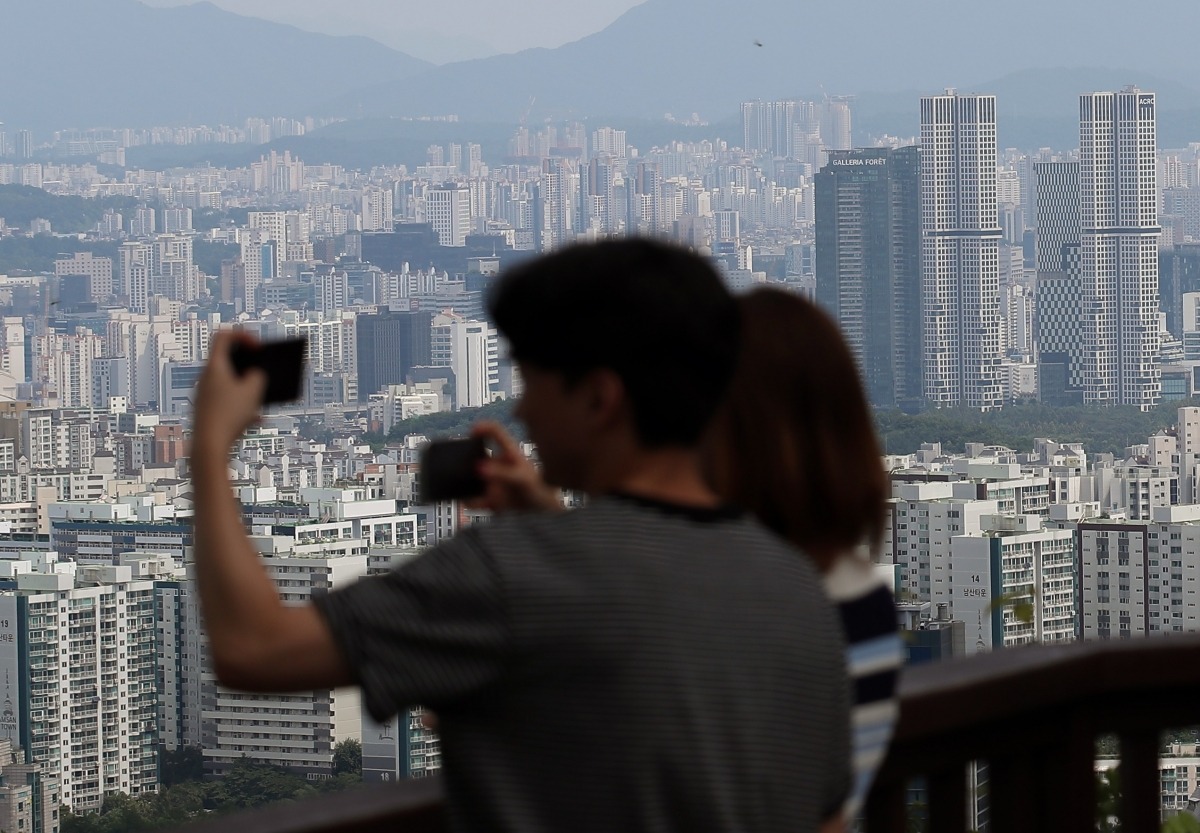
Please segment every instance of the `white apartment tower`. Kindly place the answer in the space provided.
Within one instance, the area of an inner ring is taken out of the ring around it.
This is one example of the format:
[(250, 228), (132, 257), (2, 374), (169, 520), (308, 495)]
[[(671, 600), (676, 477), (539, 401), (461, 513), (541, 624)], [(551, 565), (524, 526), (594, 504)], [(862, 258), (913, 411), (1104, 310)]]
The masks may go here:
[(431, 331), (432, 338), (431, 365), (451, 367), (455, 376), (455, 409), (479, 407), (492, 401), (492, 391), (499, 387), (498, 335), (495, 329), (485, 322), (464, 319), (461, 315), (442, 313), (433, 319)]
[(996, 98), (989, 95), (960, 95), (950, 89), (944, 94), (921, 99), (921, 128), (922, 308), (926, 398), (936, 407), (967, 407), (984, 411), (999, 409), (1004, 399), (1000, 377), (999, 240), (1001, 236), (996, 193)]
[(374, 232), (383, 231), (390, 232), (394, 230), (393, 204), (393, 194), (390, 188), (382, 188), (374, 186), (363, 188), (361, 202), (362, 232)]
[[(156, 599), (159, 580), (170, 567), (143, 555), (116, 566), (78, 566), (72, 563), (55, 563), (54, 553), (38, 553), (36, 564), (25, 558), (0, 563), (17, 588), (0, 594), (0, 682), (6, 707), (28, 739), (28, 754), (62, 780), (62, 802), (76, 812), (98, 809), (106, 795), (120, 791), (133, 796), (158, 790), (159, 636)], [(21, 653), (28, 656), (28, 664), (17, 661)]]
[(156, 236), (152, 244), (152, 262), (151, 289), (153, 293), (175, 300), (189, 303), (199, 299), (201, 292), (201, 281), (199, 268), (193, 263), (193, 242), (191, 236), (183, 234), (162, 234)]
[[(208, 665), (201, 673), (202, 702), (201, 731), (206, 770), (222, 772), (243, 757), (303, 772), (317, 778), (333, 775), (333, 749), (339, 741), (350, 738), (361, 740), (361, 697), (358, 689), (353, 687), (281, 694), (250, 694), (219, 687)], [(314, 592), (320, 593), (348, 584), (368, 573), (367, 540), (344, 537), (332, 544), (315, 543), (300, 547), (283, 538), (257, 537), (256, 541), (262, 553), (264, 567), (277, 585), (282, 599), (288, 604), (307, 603)], [(193, 645), (193, 654), (205, 653)]]
[(122, 244), (119, 250), (119, 262), (120, 284), (117, 290), (126, 301), (130, 310), (135, 313), (143, 313), (147, 311), (148, 299), (151, 292), (151, 271), (153, 267), (154, 253), (153, 247), (146, 243), (130, 242)]
[(617, 158), (624, 158), (626, 154), (626, 131), (603, 126), (592, 132), (591, 155), (607, 155)]
[(949, 553), (933, 559), (933, 604), (947, 604), (954, 618), (963, 620), (966, 630), (966, 652), (970, 654), (991, 649), (1033, 643), (1072, 641), (1076, 638), (1076, 583), (1075, 532), (1070, 529), (1043, 528), (1042, 518), (1035, 515), (1004, 515), (982, 518), (983, 532), (953, 537)]
[(1084, 94), (1080, 99), (1081, 280), (1084, 350), (1084, 403), (1089, 404), (1128, 404), (1146, 410), (1157, 404), (1162, 389), (1159, 362), (1159, 237), (1156, 142), (1156, 95), (1130, 87), (1120, 92)]
[(572, 211), (575, 201), (576, 176), (567, 160), (562, 157), (551, 157), (542, 160), (543, 166), (540, 191), (545, 225), (543, 229), (547, 246), (552, 249), (568, 243), (573, 227)]
[(91, 298), (95, 300), (102, 300), (112, 294), (114, 289), (114, 265), (111, 258), (94, 256), (91, 252), (76, 252), (69, 258), (63, 258), (55, 260), (55, 274), (59, 277), (74, 275), (84, 275), (89, 278)]
[(261, 244), (273, 243), (272, 262), (262, 264), (264, 279), (268, 277), (275, 278), (281, 276), (283, 264), (286, 258), (286, 251), (288, 240), (287, 212), (249, 212), (248, 217), (248, 228), (261, 232), (260, 238)]
[(431, 188), (426, 193), (426, 215), (438, 236), (439, 244), (443, 246), (460, 247), (466, 245), (466, 238), (471, 229), (470, 194), (469, 188), (464, 184), (451, 182)]
[(77, 327), (74, 334), (50, 333), (31, 339), (34, 378), (44, 382), (56, 394), (55, 405), (61, 408), (87, 408), (93, 405), (93, 364), (103, 353), (104, 339), (83, 327)]
[(15, 384), (27, 381), (25, 337), (24, 319), (20, 317), (2, 317), (0, 323), (0, 392), (15, 397)]

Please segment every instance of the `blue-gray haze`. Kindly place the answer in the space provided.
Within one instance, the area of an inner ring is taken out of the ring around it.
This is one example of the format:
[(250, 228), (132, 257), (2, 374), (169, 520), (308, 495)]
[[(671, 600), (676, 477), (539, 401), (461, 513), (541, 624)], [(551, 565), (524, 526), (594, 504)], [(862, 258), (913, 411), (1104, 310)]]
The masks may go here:
[[(382, 116), (456, 113), (464, 119), (512, 123), (534, 103), (532, 117), (651, 117), (700, 115), (707, 120), (731, 119), (742, 99), (843, 93), (858, 94), (860, 126), (913, 134), (916, 94), (950, 86), (999, 94), (1001, 125), (1012, 117), (1058, 117), (1069, 142), (1079, 91), (1136, 83), (1159, 92), (1162, 112), (1200, 107), (1200, 95), (1190, 86), (1197, 59), (1190, 40), (1200, 13), (1192, 0), (1163, 0), (1150, 15), (1126, 0), (1014, 0), (1001, 8), (955, 0), (844, 0), (838, 4), (776, 0), (649, 0), (620, 13), (633, 0), (598, 0), (589, 4), (557, 0), (406, 2), (399, 0), (343, 0), (350, 22), (381, 5), (404, 12), (375, 12), (380, 37), (402, 24), (423, 31), (435, 5), (447, 22), (437, 33), (477, 39), (481, 22), (490, 33), (487, 48), (499, 50), (575, 37), (584, 23), (601, 30), (553, 49), (539, 48), (437, 66), (362, 37), (338, 37), (233, 14), (210, 3), (154, 9), (134, 0), (3, 0), (0, 19), (6, 31), (56, 33), (52, 42), (38, 37), (12, 38), (0, 53), (0, 77), (21, 79), (0, 89), (0, 120), (11, 128), (235, 122), (255, 115)], [(320, 0), (285, 0), (304, 12), (307, 28), (339, 32), (349, 26), (312, 14)], [(269, 0), (220, 0), (227, 5), (266, 14)], [(500, 17), (468, 13), (471, 4), (506, 10)]]

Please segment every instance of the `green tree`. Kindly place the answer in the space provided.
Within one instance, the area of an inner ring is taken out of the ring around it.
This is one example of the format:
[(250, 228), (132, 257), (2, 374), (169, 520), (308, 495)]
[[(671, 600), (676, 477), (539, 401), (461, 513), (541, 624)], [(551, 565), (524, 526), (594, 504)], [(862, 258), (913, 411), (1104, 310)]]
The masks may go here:
[(186, 782), (202, 780), (204, 776), (203, 759), (202, 749), (190, 746), (174, 750), (160, 749), (159, 757), (160, 763), (160, 778), (163, 785), (170, 786)]
[(1116, 767), (1096, 773), (1096, 795), (1097, 799), (1096, 808), (1096, 824), (1098, 833), (1117, 833), (1121, 830), (1120, 817), (1121, 793), (1119, 771)]
[(60, 809), (60, 833), (100, 833), (102, 824), (98, 813), (74, 814), (65, 804)]
[(193, 243), (193, 257), (195, 263), (205, 275), (217, 276), (221, 274), (222, 261), (234, 259), (240, 255), (240, 248), (237, 246), (196, 238)]
[(399, 440), (409, 434), (421, 434), (433, 437), (463, 436), (469, 433), (472, 425), (479, 420), (492, 420), (500, 423), (515, 436), (523, 437), (523, 429), (513, 415), (514, 402), (510, 400), (502, 400), (477, 408), (465, 409), (455, 412), (446, 412), (419, 416), (397, 422), (388, 434), (390, 440)]
[(1188, 812), (1182, 812), (1166, 820), (1161, 827), (1162, 833), (1200, 833), (1200, 819)]
[(91, 252), (96, 256), (117, 259), (117, 246), (109, 242), (80, 240), (75, 238), (40, 235), (36, 237), (12, 237), (0, 239), (0, 273), (27, 272), (54, 272), (54, 260), (64, 255), (69, 255), (75, 252)]
[(26, 228), (34, 219), (41, 218), (50, 221), (53, 231), (60, 233), (81, 233), (93, 230), (107, 209), (111, 208), (126, 213), (136, 209), (139, 201), (129, 198), (89, 199), (77, 196), (57, 196), (39, 188), (19, 185), (0, 185), (0, 217), (4, 217), (9, 226)]
[(1065, 443), (1081, 442), (1089, 453), (1106, 452), (1121, 455), (1128, 446), (1145, 443), (1149, 436), (1175, 423), (1179, 407), (1198, 404), (1187, 400), (1165, 403), (1145, 414), (1133, 407), (1110, 407), (1076, 406), (1056, 408), (1036, 403), (1014, 404), (999, 411), (985, 414), (965, 409), (942, 409), (909, 414), (898, 411), (876, 411), (876, 425), (885, 453), (904, 454), (915, 452), (923, 442), (939, 441), (947, 452), (961, 452), (968, 441), (1005, 446), (1018, 450), (1030, 450), (1035, 438), (1044, 437)]
[(316, 788), (301, 776), (282, 768), (254, 763), (246, 756), (237, 761), (219, 781), (214, 782), (209, 804), (219, 810), (246, 809), (278, 801), (295, 799), (317, 794)]
[(334, 775), (349, 774), (361, 776), (362, 770), (362, 746), (359, 740), (352, 738), (347, 738), (336, 745), (334, 749)]

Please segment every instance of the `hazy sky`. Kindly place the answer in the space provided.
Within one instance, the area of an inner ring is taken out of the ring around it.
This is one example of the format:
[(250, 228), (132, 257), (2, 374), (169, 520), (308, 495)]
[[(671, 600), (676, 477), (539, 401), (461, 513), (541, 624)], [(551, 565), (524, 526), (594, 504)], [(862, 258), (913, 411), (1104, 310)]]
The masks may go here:
[[(421, 58), (439, 63), (539, 46), (554, 47), (600, 30), (642, 0), (339, 0), (335, 4), (327, 0), (212, 0), (216, 5), (236, 13), (288, 23), (307, 29), (332, 34), (364, 34)], [(142, 0), (152, 6), (186, 5), (194, 0)]]

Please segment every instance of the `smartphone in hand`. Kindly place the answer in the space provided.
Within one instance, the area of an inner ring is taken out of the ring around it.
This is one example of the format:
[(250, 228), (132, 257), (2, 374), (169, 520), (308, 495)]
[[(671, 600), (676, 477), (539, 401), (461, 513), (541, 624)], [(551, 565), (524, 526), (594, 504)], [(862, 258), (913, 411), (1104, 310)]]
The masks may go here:
[(478, 464), (488, 456), (486, 441), (481, 437), (463, 439), (441, 440), (428, 443), (422, 451), (420, 465), (420, 493), (422, 503), (431, 503), (448, 500), (474, 498), (484, 494), (486, 486), (478, 471)]
[(268, 380), (262, 404), (267, 405), (298, 400), (302, 393), (304, 361), (307, 338), (289, 338), (252, 345), (241, 342), (235, 343), (231, 348), (230, 359), (236, 372), (242, 376), (251, 368), (261, 369), (267, 374)]

